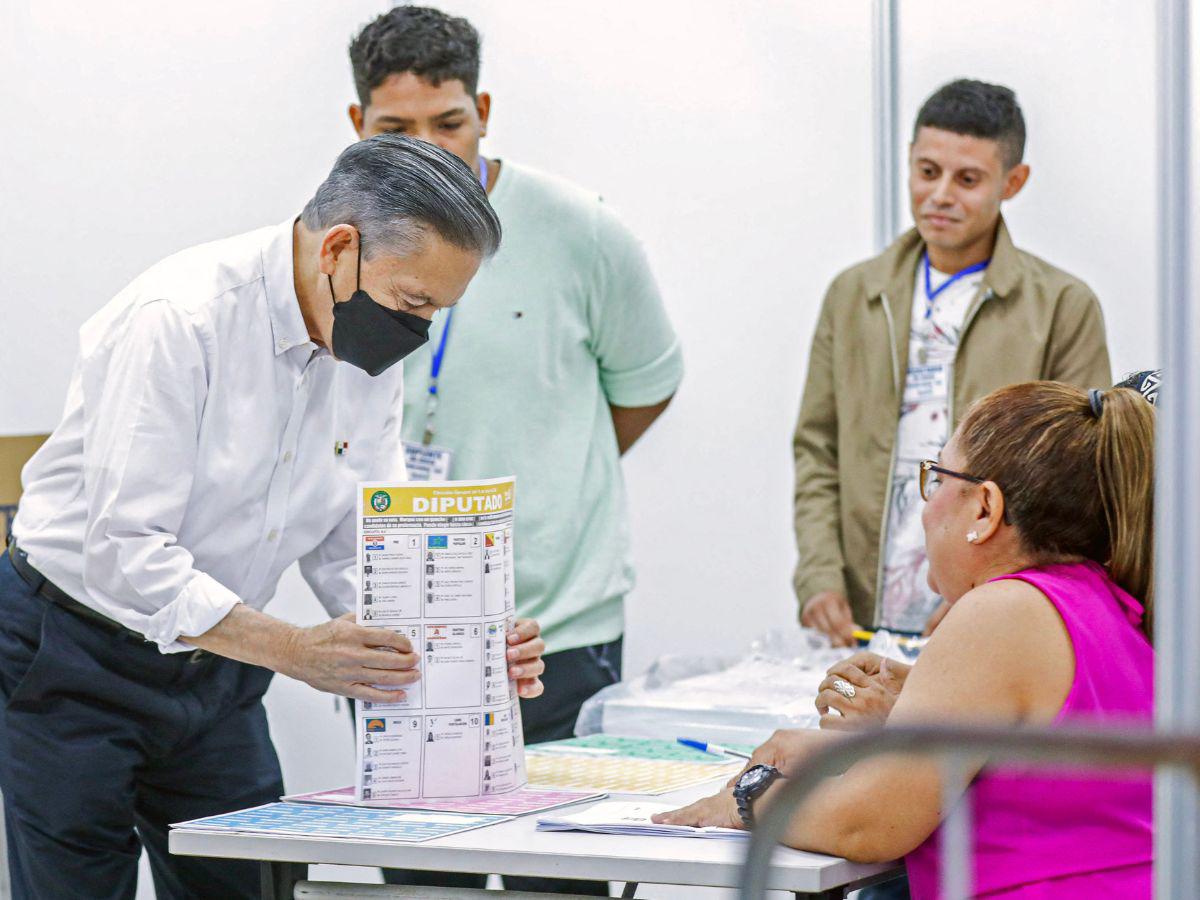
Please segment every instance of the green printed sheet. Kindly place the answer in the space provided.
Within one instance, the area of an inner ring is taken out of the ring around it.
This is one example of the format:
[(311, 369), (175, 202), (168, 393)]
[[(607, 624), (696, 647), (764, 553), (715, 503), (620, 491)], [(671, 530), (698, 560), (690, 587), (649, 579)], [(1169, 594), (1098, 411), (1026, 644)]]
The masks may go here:
[[(595, 756), (601, 758), (624, 758), (681, 762), (709, 762), (715, 764), (729, 763), (734, 758), (720, 754), (705, 753), (672, 741), (659, 739), (600, 734), (526, 746), (528, 753), (556, 753)], [(749, 753), (755, 749), (753, 745), (725, 744), (731, 749)]]

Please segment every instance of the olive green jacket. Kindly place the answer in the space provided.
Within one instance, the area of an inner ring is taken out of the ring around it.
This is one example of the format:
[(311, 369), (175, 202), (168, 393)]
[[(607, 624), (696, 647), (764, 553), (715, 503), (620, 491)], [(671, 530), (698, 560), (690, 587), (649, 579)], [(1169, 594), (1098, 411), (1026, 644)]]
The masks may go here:
[[(903, 235), (883, 253), (836, 276), (825, 297), (813, 341), (806, 384), (794, 441), (795, 475), (794, 511), (799, 560), (794, 582), (799, 604), (820, 591), (835, 590), (848, 597), (857, 623), (875, 626), (887, 497), (890, 493), (894, 447), (907, 368), (914, 279), (925, 246), (915, 229)], [(1088, 388), (1112, 384), (1102, 314), (1095, 294), (1080, 280), (1015, 247), (1001, 219), (993, 254), (979, 293), (967, 312), (952, 376), (950, 419), (955, 427), (971, 402), (1005, 385), (1033, 380), (1057, 380)]]

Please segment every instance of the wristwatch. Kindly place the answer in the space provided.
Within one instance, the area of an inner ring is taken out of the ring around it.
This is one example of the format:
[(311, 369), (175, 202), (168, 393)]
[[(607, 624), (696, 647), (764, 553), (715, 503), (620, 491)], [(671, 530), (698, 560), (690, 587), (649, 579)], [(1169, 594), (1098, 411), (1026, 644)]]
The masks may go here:
[(742, 822), (748, 828), (753, 827), (752, 802), (767, 790), (773, 782), (781, 776), (780, 771), (773, 766), (765, 765), (755, 765), (744, 772), (738, 779), (733, 789), (733, 793)]

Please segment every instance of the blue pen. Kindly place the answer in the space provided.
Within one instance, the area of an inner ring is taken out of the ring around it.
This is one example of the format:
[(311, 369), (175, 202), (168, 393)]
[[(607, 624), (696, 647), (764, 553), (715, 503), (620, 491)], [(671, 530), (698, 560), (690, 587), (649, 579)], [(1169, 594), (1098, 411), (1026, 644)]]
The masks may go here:
[(695, 740), (682, 738), (677, 738), (677, 742), (682, 745), (710, 754), (731, 756), (743, 759), (750, 759), (751, 755), (743, 752), (727, 748), (719, 745)]

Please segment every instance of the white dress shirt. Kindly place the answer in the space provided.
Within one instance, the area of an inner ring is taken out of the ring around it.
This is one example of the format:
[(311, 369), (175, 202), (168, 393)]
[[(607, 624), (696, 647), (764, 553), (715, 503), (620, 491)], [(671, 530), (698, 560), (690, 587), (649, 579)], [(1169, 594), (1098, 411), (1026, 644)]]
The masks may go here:
[(309, 339), (294, 287), (292, 220), (280, 225), (182, 251), (150, 268), (81, 327), (80, 348), (62, 422), (22, 472), (24, 492), (12, 531), (33, 566), (73, 598), (157, 642), (165, 653), (193, 649), (178, 638), (207, 632), (240, 601), (260, 610), (272, 598), (282, 571), (299, 559), (301, 572), (331, 616), (354, 609), (355, 493), (358, 480), (397, 480), (405, 478), (399, 437), (403, 379), (400, 364), (375, 378), (321, 349)]

